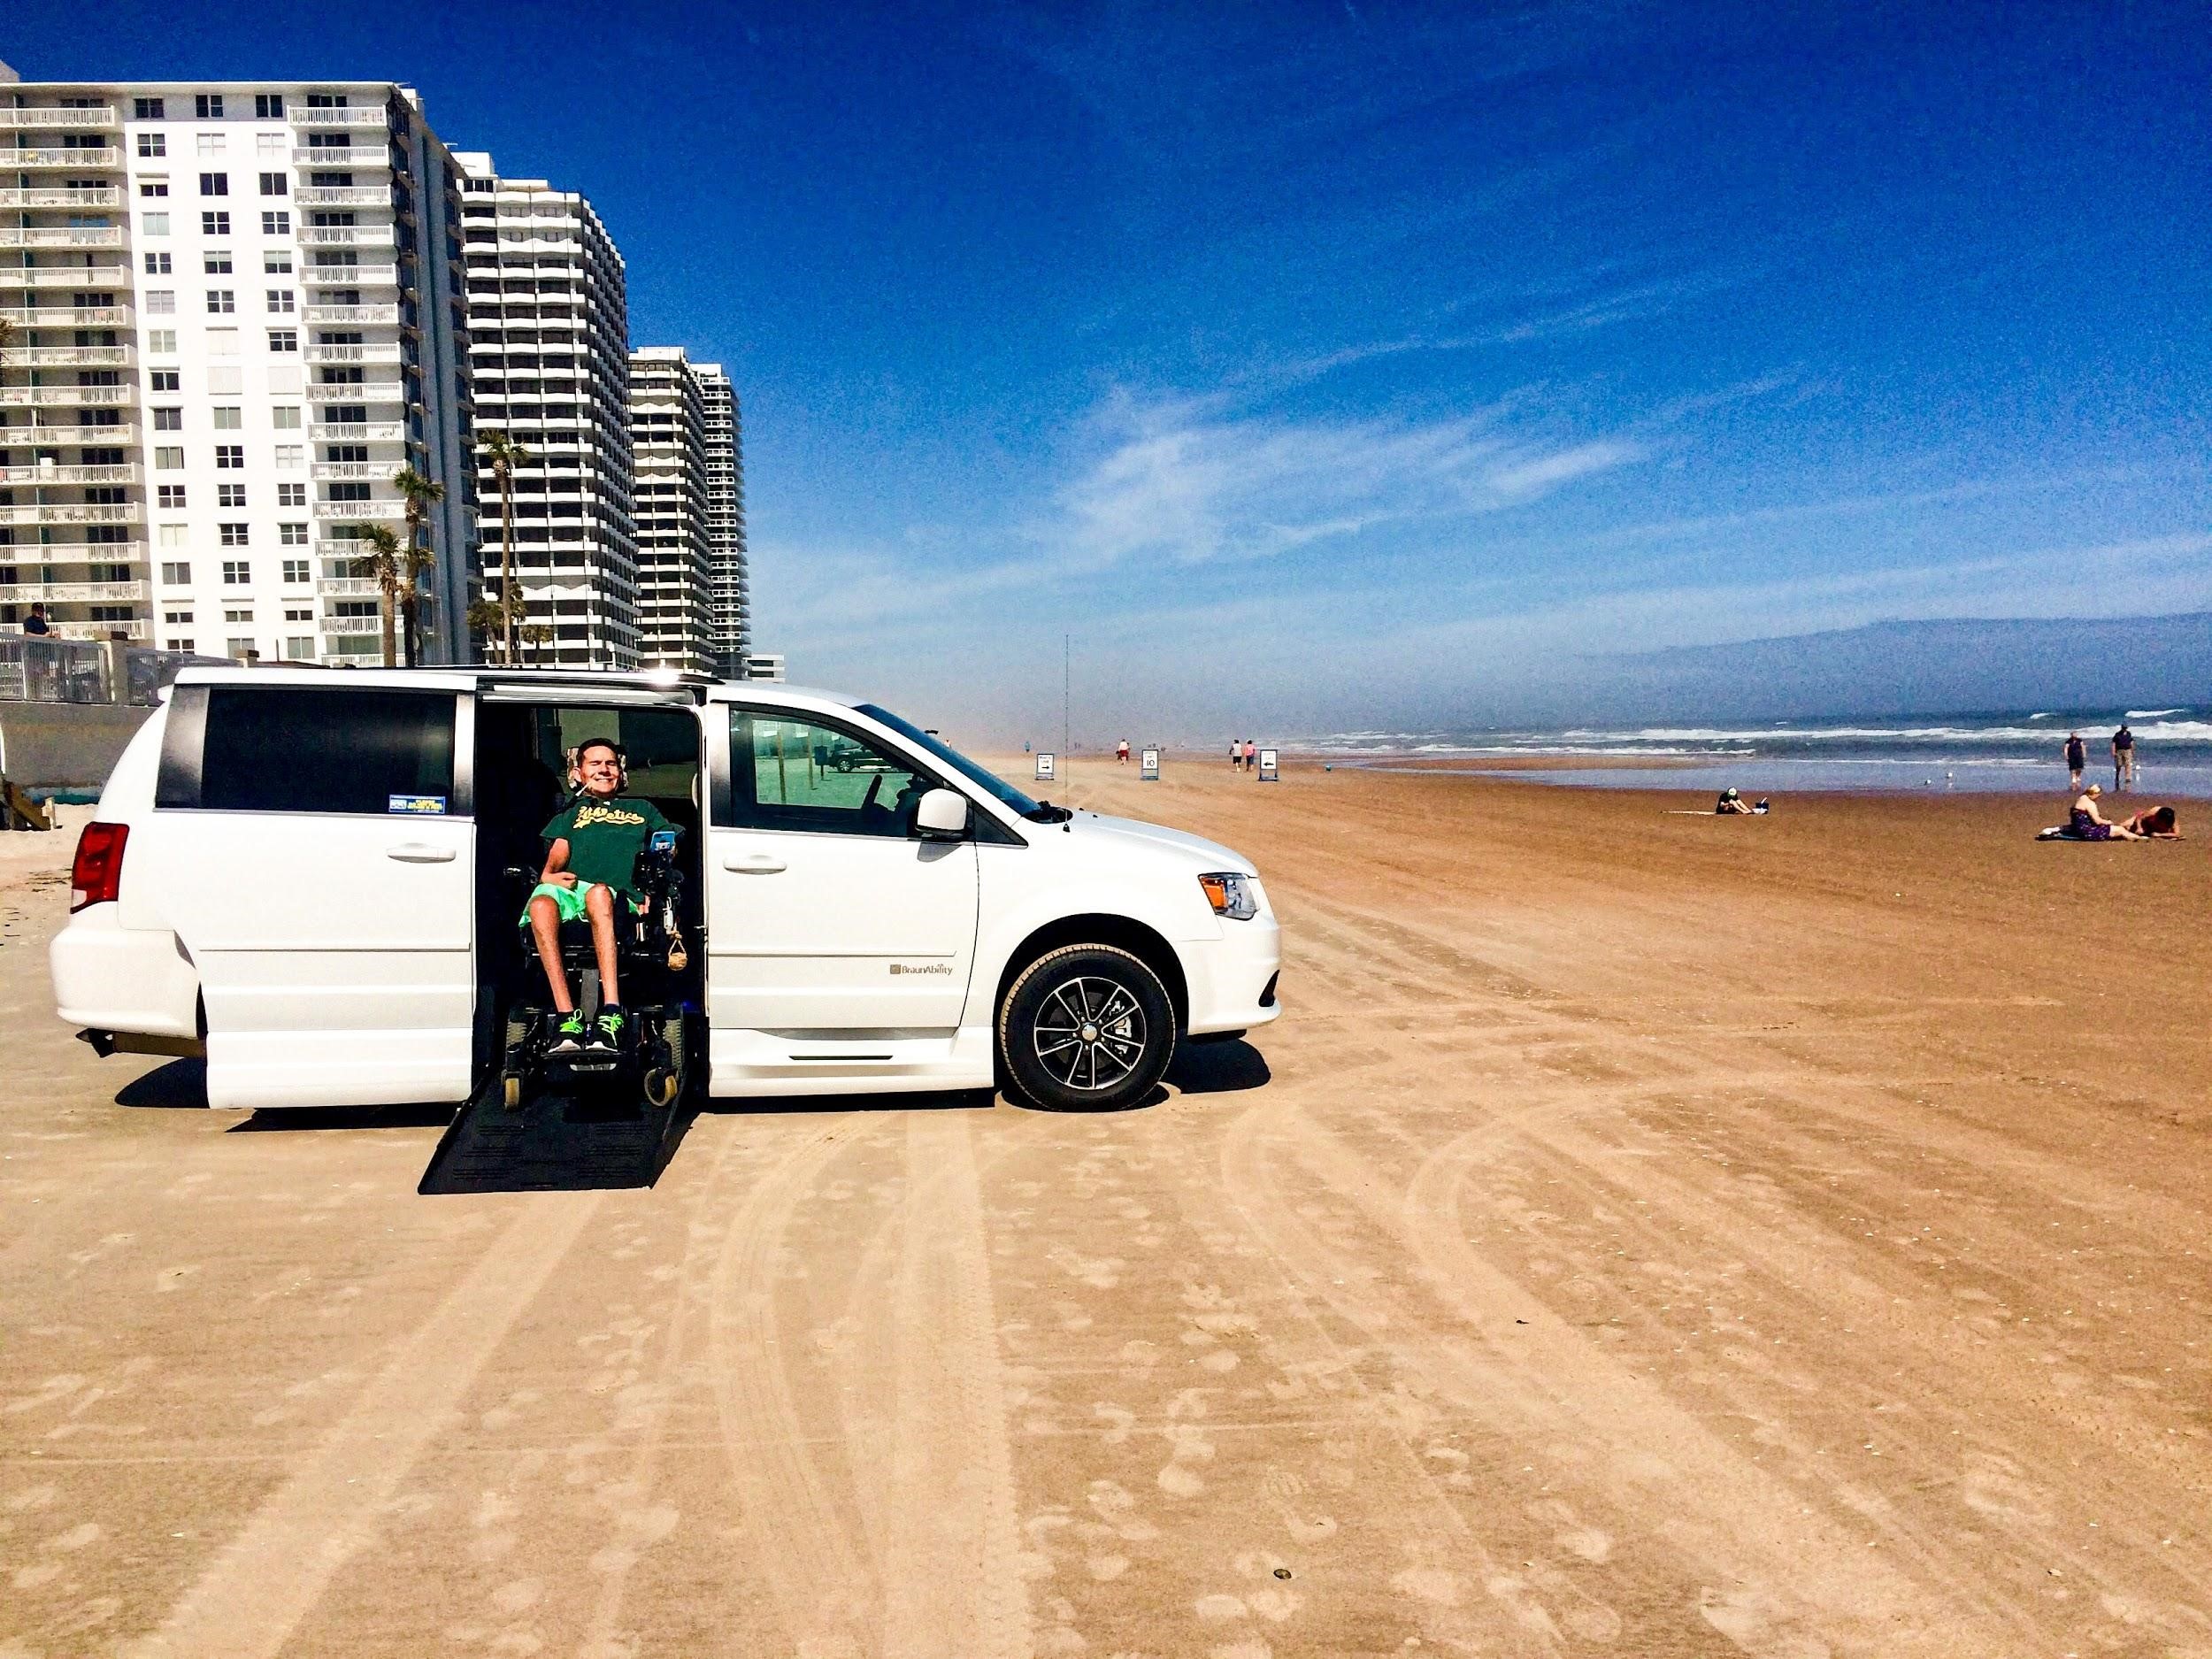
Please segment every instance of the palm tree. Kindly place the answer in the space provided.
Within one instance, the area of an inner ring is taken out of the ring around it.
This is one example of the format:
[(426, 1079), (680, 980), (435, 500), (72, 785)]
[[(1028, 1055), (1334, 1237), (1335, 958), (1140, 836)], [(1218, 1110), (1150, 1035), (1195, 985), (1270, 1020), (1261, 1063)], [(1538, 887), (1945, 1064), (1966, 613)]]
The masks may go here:
[(363, 524), (352, 526), (357, 540), (367, 543), (371, 550), (351, 560), (349, 574), (376, 580), (380, 592), (383, 666), (396, 666), (395, 615), (404, 580), (404, 564), (399, 538), (388, 525)]
[(391, 483), (403, 495), (407, 532), (407, 551), (403, 564), (405, 580), (401, 594), (404, 614), (407, 666), (416, 666), (418, 654), (418, 623), (417, 585), (419, 577), (434, 564), (434, 553), (426, 543), (425, 534), (430, 508), (444, 499), (444, 486), (419, 473), (411, 464), (396, 473)]
[[(466, 614), (466, 626), (472, 636), (480, 636), (488, 642), (500, 641), (503, 636), (505, 626), (505, 609), (497, 600), (480, 599), (469, 605)], [(489, 660), (502, 661), (495, 649)]]
[(481, 433), (478, 449), (484, 463), (491, 468), (501, 496), (503, 534), (500, 603), (505, 615), (502, 631), (502, 657), (510, 665), (518, 662), (517, 626), (522, 611), (516, 586), (512, 495), (514, 470), (532, 459), (529, 450), (503, 430), (488, 429)]

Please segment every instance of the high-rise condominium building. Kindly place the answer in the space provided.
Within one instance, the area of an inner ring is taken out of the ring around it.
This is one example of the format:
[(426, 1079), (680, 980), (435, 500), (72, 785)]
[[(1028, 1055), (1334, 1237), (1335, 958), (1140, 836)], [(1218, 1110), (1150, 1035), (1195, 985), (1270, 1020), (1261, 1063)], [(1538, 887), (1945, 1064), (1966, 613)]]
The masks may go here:
[(635, 466), (643, 661), (698, 672), (716, 671), (711, 584), (713, 554), (708, 394), (714, 384), (727, 398), (727, 378), (689, 363), (682, 348), (652, 347), (633, 351), (630, 362), (630, 413)]
[(12, 326), (0, 368), (0, 622), (43, 600), (58, 632), (215, 653), (354, 663), (380, 656), (376, 584), (352, 572), (362, 525), (403, 529), (403, 503), (389, 480), (405, 466), (444, 488), (425, 526), (435, 563), (419, 582), (423, 661), (465, 661), (474, 518), (460, 277), (458, 173), (410, 88), (386, 82), (24, 83), (0, 83), (0, 313)]
[(710, 649), (718, 675), (739, 679), (750, 649), (749, 589), (744, 507), (741, 407), (720, 365), (698, 365), (695, 370), (701, 381), (704, 408), (710, 585)]
[[(468, 307), (479, 434), (503, 431), (528, 452), (512, 475), (513, 556), (526, 628), (547, 638), (520, 644), (523, 661), (569, 666), (634, 667), (641, 661), (639, 570), (633, 513), (626, 278), (622, 257), (587, 198), (538, 180), (501, 178), (488, 155), (461, 152)], [(492, 599), (500, 594), (506, 506), (479, 448), (484, 591)]]

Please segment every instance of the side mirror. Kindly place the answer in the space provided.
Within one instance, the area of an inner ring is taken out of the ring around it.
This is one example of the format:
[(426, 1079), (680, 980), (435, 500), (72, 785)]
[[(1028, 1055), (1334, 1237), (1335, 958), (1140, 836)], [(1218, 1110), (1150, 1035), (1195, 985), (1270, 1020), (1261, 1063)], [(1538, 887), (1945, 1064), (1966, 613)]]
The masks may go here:
[(971, 808), (966, 797), (955, 791), (942, 787), (928, 790), (918, 802), (914, 822), (916, 834), (926, 839), (964, 839), (968, 831)]

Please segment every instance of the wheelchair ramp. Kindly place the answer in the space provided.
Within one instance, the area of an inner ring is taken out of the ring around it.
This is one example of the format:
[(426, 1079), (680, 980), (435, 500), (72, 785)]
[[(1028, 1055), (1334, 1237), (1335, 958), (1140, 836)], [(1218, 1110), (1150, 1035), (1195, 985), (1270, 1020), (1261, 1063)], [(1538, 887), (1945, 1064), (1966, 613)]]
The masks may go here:
[(431, 1158), (417, 1190), (424, 1195), (527, 1191), (580, 1191), (651, 1187), (665, 1167), (688, 1122), (688, 1107), (652, 1108), (629, 1090), (612, 1099), (558, 1092), (546, 1092), (511, 1112), (502, 1103), (500, 1081), (495, 1076), (456, 1117)]

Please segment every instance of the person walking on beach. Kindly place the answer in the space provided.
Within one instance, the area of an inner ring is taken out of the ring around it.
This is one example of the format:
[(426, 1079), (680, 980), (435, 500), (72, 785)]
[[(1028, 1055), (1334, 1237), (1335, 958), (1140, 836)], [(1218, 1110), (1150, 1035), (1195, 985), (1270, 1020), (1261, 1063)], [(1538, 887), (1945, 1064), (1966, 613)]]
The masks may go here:
[(1130, 746), (1126, 739), (1118, 741), (1117, 753), (1118, 763), (1125, 765), (1128, 762), (1130, 752)]
[(1256, 774), (1256, 745), (1254, 741), (1248, 739), (1244, 741), (1242, 749), (1242, 757), (1243, 767), (1246, 772)]
[(2110, 740), (2115, 775), (2115, 793), (2119, 792), (2132, 785), (2136, 779), (2134, 751), (2134, 735), (2124, 720)]
[(1233, 772), (1241, 769), (1243, 749), (1242, 739), (1233, 739), (1229, 747), (1229, 757)]
[(2078, 793), (2082, 789), (2082, 775), (2085, 766), (2086, 752), (2085, 744), (2078, 732), (2074, 732), (2067, 741), (2064, 751), (2066, 764), (2070, 772), (2070, 788)]

